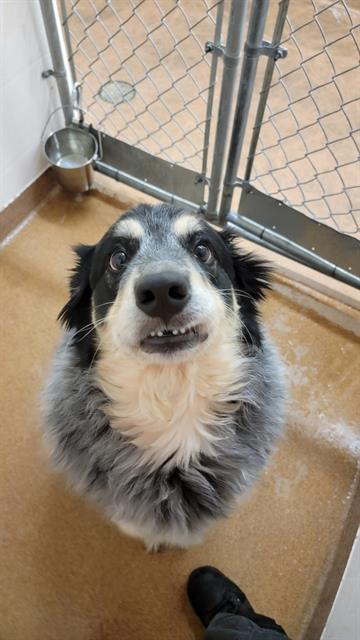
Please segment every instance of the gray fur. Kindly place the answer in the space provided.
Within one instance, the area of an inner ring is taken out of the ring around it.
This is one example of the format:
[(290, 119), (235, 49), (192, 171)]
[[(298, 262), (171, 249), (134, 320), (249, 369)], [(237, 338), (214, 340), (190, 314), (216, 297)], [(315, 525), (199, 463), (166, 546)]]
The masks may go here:
[(103, 411), (107, 399), (97, 386), (92, 367), (87, 370), (79, 368), (72, 343), (73, 331), (66, 331), (55, 358), (44, 396), (44, 409), (47, 438), (55, 464), (65, 471), (77, 491), (90, 497), (116, 522), (126, 531), (144, 538), (151, 546), (163, 543), (185, 546), (199, 541), (211, 522), (229, 514), (239, 499), (254, 483), (266, 461), (280, 432), (283, 419), (283, 388), (281, 367), (269, 340), (265, 336), (261, 347), (245, 345), (242, 350), (246, 354), (248, 370), (246, 390), (242, 390), (240, 407), (235, 410), (231, 424), (217, 427), (220, 438), (214, 445), (216, 454), (212, 457), (201, 456), (192, 460), (188, 468), (152, 468), (141, 463), (139, 450), (118, 431), (112, 429)]

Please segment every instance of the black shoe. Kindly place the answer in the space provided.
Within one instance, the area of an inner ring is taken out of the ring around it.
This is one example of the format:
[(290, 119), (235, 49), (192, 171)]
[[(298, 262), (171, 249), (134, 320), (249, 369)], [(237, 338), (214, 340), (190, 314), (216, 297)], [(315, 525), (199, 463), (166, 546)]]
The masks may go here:
[(188, 580), (187, 589), (188, 597), (193, 608), (205, 627), (207, 627), (214, 616), (218, 613), (230, 613), (242, 615), (246, 617), (255, 612), (249, 601), (239, 587), (218, 570), (210, 565), (193, 570)]
[(286, 638), (286, 633), (283, 628), (276, 623), (272, 618), (256, 613), (246, 596), (241, 589), (221, 572), (215, 568), (210, 566), (205, 566), (194, 570), (188, 579), (187, 590), (189, 600), (193, 609), (206, 628), (217, 613), (228, 613), (242, 616), (254, 622), (260, 628), (277, 631)]

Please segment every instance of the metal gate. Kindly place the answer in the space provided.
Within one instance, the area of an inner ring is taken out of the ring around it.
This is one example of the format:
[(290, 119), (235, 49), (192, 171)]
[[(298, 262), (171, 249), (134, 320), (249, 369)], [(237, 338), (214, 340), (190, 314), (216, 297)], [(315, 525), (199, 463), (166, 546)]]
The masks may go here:
[(229, 226), (246, 237), (355, 286), (360, 287), (360, 215), (358, 206), (360, 193), (358, 156), (360, 127), (358, 110), (360, 13), (355, 0), (305, 0), (298, 2), (261, 0), (44, 0), (40, 0), (54, 67), (44, 75), (55, 75), (66, 122), (81, 127), (91, 127), (101, 140), (102, 156), (95, 169), (153, 196), (202, 212), (208, 220)]

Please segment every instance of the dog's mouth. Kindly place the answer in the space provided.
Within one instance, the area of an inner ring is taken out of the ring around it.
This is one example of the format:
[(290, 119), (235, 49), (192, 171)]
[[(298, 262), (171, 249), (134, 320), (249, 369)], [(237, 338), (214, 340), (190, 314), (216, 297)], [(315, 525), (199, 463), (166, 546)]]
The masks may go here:
[(197, 325), (185, 328), (176, 328), (172, 329), (168, 328), (151, 332), (141, 341), (140, 345), (143, 350), (148, 353), (172, 353), (178, 351), (192, 348), (205, 341), (208, 336), (203, 327)]

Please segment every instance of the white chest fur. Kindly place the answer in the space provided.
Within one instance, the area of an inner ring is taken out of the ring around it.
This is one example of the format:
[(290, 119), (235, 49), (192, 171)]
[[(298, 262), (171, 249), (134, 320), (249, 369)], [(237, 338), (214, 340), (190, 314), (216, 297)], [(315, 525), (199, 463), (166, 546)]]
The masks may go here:
[(130, 357), (105, 347), (96, 366), (96, 380), (111, 401), (106, 409), (113, 428), (121, 430), (143, 453), (142, 460), (158, 467), (171, 457), (171, 464), (186, 466), (193, 457), (201, 453), (212, 454), (214, 441), (219, 438), (236, 406), (233, 401), (239, 401), (245, 378), (245, 363), (239, 352), (239, 347), (234, 341), (230, 340), (217, 345), (211, 343), (190, 361), (184, 362), (158, 363), (144, 362), (143, 358)]

